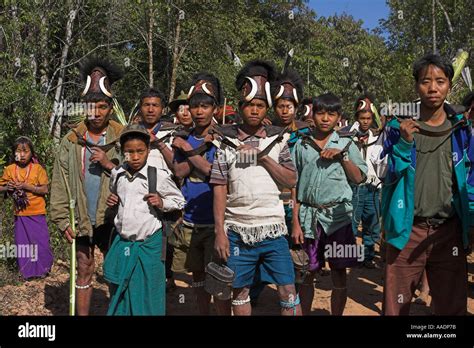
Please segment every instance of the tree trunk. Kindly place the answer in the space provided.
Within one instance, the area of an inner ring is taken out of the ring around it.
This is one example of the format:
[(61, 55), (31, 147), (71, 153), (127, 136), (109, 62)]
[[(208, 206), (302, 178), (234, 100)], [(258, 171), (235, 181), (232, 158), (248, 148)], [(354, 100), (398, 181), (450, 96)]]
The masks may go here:
[(40, 83), (42, 92), (46, 92), (49, 82), (48, 71), (49, 65), (48, 42), (48, 34), (49, 28), (46, 13), (49, 11), (44, 11), (41, 15), (40, 41), (41, 55), (39, 71), (40, 71)]
[(148, 74), (149, 86), (153, 88), (154, 80), (153, 76), (154, 74), (153, 51), (153, 38), (154, 16), (154, 12), (153, 1), (149, 0), (149, 6), (150, 4), (149, 11), (148, 32), (147, 37), (148, 43), (147, 41), (148, 53)]
[(54, 109), (50, 121), (50, 131), (52, 134), (55, 141), (59, 143), (62, 120), (62, 114), (63, 90), (64, 92), (63, 83), (66, 69), (65, 67), (70, 46), (72, 40), (73, 24), (79, 9), (79, 2), (75, 0), (68, 1), (69, 7), (69, 13), (66, 25), (66, 35), (60, 61), (60, 69), (55, 91), (54, 104)]
[(177, 69), (179, 62), (179, 57), (180, 59), (179, 53), (180, 31), (180, 24), (179, 13), (178, 16), (175, 34), (173, 51), (172, 60), (172, 67), (170, 84), (169, 101), (173, 101), (175, 92), (176, 87)]

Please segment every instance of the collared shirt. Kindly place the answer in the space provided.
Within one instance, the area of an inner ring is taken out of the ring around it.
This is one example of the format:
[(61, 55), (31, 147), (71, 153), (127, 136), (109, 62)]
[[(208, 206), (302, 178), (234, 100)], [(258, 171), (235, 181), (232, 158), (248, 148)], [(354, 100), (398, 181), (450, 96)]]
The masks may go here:
[[(111, 174), (110, 187), (112, 193), (116, 189), (119, 200), (118, 212), (114, 220), (116, 228), (122, 238), (130, 240), (144, 240), (162, 227), (157, 210), (149, 204), (143, 197), (149, 193), (148, 178), (147, 172), (149, 167), (147, 163), (146, 165), (132, 176), (126, 169), (126, 165), (113, 169)], [(164, 170), (157, 169), (157, 191), (163, 202), (163, 206), (161, 210), (164, 212), (183, 209), (185, 204), (184, 198), (169, 174)]]
[[(212, 167), (210, 183), (223, 185), (227, 183), (228, 175), (228, 164), (226, 158), (222, 154), (220, 150), (218, 150), (218, 154), (215, 159)], [(267, 134), (264, 126), (261, 126), (254, 135), (249, 135), (242, 130), (241, 127), (238, 127), (237, 139), (244, 144), (249, 145), (253, 147), (258, 147), (261, 139), (266, 138)], [(285, 145), (279, 155), (279, 164), (291, 170), (296, 171), (296, 169), (293, 163), (288, 146), (289, 145)]]
[[(312, 147), (299, 140), (296, 145), (292, 155), (298, 172), (297, 199), (301, 203), (299, 212), (300, 222), (306, 238), (315, 238), (314, 232), (319, 222), (326, 234), (330, 234), (351, 222), (352, 212), (352, 190), (344, 170), (340, 162), (321, 159), (318, 152)], [(341, 137), (334, 131), (325, 145), (324, 149), (332, 148), (337, 149), (343, 149), (351, 141), (348, 152), (349, 159), (366, 175), (367, 171), (367, 166), (357, 147), (350, 138)], [(318, 208), (323, 205), (329, 208)]]
[[(83, 156), (83, 170), (85, 183), (84, 187), (87, 200), (87, 205), (88, 215), (92, 225), (96, 225), (96, 214), (100, 189), (101, 179), (103, 168), (98, 162), (93, 163), (89, 160), (93, 154), (92, 149), (85, 145), (82, 150)], [(104, 131), (96, 143), (93, 140), (87, 131), (85, 135), (86, 140), (97, 145), (104, 145), (106, 142), (106, 131)]]

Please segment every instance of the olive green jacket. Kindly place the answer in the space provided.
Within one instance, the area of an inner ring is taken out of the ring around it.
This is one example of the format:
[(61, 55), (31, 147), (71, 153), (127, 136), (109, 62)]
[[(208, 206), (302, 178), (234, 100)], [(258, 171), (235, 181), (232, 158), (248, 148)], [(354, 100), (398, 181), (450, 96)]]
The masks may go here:
[[(84, 185), (84, 177), (82, 169), (82, 146), (77, 143), (77, 135), (71, 130), (61, 141), (55, 160), (52, 177), (50, 199), (50, 217), (52, 222), (56, 224), (62, 232), (70, 225), (69, 214), (69, 200), (61, 169), (63, 170), (68, 181), (75, 208), (76, 234), (79, 236), (87, 236), (92, 237), (93, 232), (93, 228), (87, 212), (87, 202)], [(106, 222), (112, 222), (113, 217), (108, 215), (113, 213), (107, 209), (106, 202), (109, 192), (109, 181), (110, 173), (104, 169), (101, 178), (101, 182), (96, 215), (96, 227), (102, 225)], [(117, 140), (123, 127), (118, 123), (114, 121), (110, 121), (106, 131), (106, 144)], [(117, 165), (120, 163), (118, 141), (117, 146), (113, 147), (106, 152), (108, 158)], [(82, 121), (75, 129), (77, 133), (83, 136), (87, 130), (86, 125)]]

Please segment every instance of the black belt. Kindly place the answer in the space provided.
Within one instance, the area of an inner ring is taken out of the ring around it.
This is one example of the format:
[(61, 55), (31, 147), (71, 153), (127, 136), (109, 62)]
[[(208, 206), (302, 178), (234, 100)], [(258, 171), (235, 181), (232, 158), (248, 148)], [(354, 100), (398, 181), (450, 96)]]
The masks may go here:
[(448, 218), (434, 217), (421, 217), (416, 216), (415, 215), (414, 220), (416, 223), (426, 223), (428, 226), (435, 227), (442, 225), (452, 219), (452, 217)]

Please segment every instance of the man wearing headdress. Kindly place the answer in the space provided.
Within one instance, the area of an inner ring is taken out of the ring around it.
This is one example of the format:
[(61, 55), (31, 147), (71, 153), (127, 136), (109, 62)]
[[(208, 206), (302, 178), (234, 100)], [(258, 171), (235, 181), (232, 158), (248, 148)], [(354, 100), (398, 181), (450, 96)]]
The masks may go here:
[(258, 267), (261, 280), (276, 285), (279, 295), (282, 315), (301, 315), (301, 310), (294, 286), (295, 277), (286, 236), (288, 232), (285, 221), (283, 202), (280, 197), (282, 188), (293, 188), (296, 183), (296, 173), (287, 144), (288, 134), (284, 128), (262, 124), (272, 103), (270, 84), (276, 77), (274, 64), (259, 60), (250, 62), (237, 74), (236, 87), (242, 96), (238, 106), (244, 123), (221, 128), (221, 147), (213, 164), (210, 183), (214, 185), (215, 248), (220, 258), (225, 260), (234, 273), (232, 306), (234, 315), (251, 315), (249, 291)]
[[(72, 239), (76, 237), (77, 273), (77, 280), (75, 286), (77, 290), (77, 315), (88, 315), (92, 293), (93, 275), (95, 267), (94, 250), (96, 245), (105, 254), (109, 246), (112, 227), (106, 211), (106, 202), (109, 192), (109, 183), (110, 171), (119, 164), (118, 150), (116, 146), (117, 140), (122, 129), (120, 124), (110, 119), (113, 108), (111, 85), (122, 77), (120, 70), (112, 63), (94, 57), (85, 62), (80, 68), (82, 78), (86, 84), (81, 96), (82, 101), (87, 103), (87, 119), (81, 122), (64, 136), (60, 144), (54, 165), (51, 188), (50, 207), (50, 214), (52, 222), (56, 224), (67, 240), (72, 244)], [(69, 209), (70, 199), (67, 194), (65, 179), (70, 188), (72, 198), (75, 204), (76, 228), (78, 234), (74, 235), (69, 218)]]

